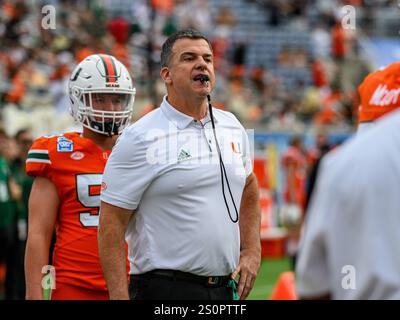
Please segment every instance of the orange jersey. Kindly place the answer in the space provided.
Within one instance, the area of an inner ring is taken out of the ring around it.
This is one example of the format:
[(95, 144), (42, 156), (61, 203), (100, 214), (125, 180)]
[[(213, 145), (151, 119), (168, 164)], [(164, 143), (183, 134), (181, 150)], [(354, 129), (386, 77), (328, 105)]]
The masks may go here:
[(38, 138), (31, 147), (26, 164), (26, 171), (29, 176), (40, 176), (51, 180), (56, 187), (60, 201), (56, 223), (56, 242), (53, 255), (53, 264), (56, 270), (56, 283), (63, 283), (95, 290), (107, 290), (99, 260), (98, 252), (97, 229), (99, 219), (100, 191), (102, 175), (110, 150), (104, 151), (91, 140), (81, 137), (79, 133), (74, 132), (56, 136)]
[(358, 113), (358, 119), (359, 123), (374, 121), (381, 116), (395, 109), (400, 106), (400, 62), (396, 62), (391, 64), (385, 68), (369, 74), (358, 88), (359, 97), (361, 101)]
[[(292, 182), (288, 176), (286, 177), (286, 181), (283, 193), (283, 195), (285, 202), (290, 202), (294, 201), (303, 208), (305, 204), (306, 192), (305, 187), (306, 179), (305, 175), (307, 162), (305, 157), (297, 148), (293, 147), (289, 147), (283, 156), (282, 161), (283, 168), (287, 171), (291, 165), (294, 170), (294, 178)], [(295, 200), (291, 199), (289, 183), (293, 183), (294, 183), (295, 195)]]

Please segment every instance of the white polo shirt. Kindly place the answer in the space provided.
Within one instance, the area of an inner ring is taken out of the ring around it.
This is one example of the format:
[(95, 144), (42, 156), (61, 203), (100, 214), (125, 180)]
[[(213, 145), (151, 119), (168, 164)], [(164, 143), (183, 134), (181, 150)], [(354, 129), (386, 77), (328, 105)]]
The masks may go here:
[[(132, 274), (140, 274), (156, 269), (173, 269), (206, 276), (226, 275), (232, 272), (238, 264), (240, 249), (239, 224), (230, 221), (222, 193), (220, 169), (217, 151), (209, 116), (201, 121), (195, 120), (172, 107), (164, 97), (161, 107), (148, 114), (125, 130), (118, 140), (107, 163), (103, 177), (103, 188), (100, 200), (116, 206), (136, 211), (128, 226), (126, 237), (129, 247), (129, 257)], [(238, 211), (246, 179), (252, 171), (249, 141), (245, 130), (233, 114), (213, 108), (214, 117), (216, 121), (217, 137), (223, 156), (230, 185)], [(225, 185), (226, 198), (230, 207), (231, 214), (235, 219), (235, 211), (230, 199), (227, 185)]]
[(330, 293), (333, 299), (400, 299), (400, 146), (400, 111), (395, 111), (392, 115), (376, 122), (369, 130), (345, 143), (339, 150), (328, 155), (323, 162), (307, 218), (301, 243), (296, 275), (297, 279), (296, 288), (301, 297), (310, 297)]
[(366, 123), (360, 123), (358, 126), (357, 130), (357, 134), (363, 133), (362, 134), (366, 132), (374, 126), (374, 122), (368, 122)]

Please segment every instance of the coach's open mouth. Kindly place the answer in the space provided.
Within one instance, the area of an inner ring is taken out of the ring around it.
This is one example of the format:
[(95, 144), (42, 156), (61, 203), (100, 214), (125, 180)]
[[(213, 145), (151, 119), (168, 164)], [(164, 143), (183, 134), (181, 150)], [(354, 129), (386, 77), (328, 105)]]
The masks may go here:
[(206, 81), (202, 80), (205, 78), (209, 79), (209, 76), (205, 74), (197, 74), (199, 75), (195, 75), (193, 78), (193, 81), (197, 81), (203, 84), (206, 84)]

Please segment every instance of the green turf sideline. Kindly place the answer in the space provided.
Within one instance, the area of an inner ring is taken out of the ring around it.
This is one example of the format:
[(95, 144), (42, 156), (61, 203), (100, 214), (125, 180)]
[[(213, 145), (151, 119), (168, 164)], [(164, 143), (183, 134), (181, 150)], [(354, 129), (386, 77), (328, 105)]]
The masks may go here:
[[(256, 281), (252, 290), (249, 296), (248, 295), (248, 300), (264, 300), (269, 299), (272, 293), (274, 287), (280, 274), (285, 271), (290, 271), (290, 262), (288, 258), (284, 258), (282, 259), (263, 259), (261, 265)], [(44, 300), (50, 300), (50, 289), (44, 289), (43, 292)], [(50, 274), (47, 274), (45, 282), (50, 285), (50, 278)]]
[(265, 300), (270, 298), (273, 289), (277, 281), (280, 274), (285, 271), (290, 271), (290, 261), (287, 257), (282, 259), (263, 259), (261, 265), (256, 281), (252, 290), (248, 297), (248, 300)]

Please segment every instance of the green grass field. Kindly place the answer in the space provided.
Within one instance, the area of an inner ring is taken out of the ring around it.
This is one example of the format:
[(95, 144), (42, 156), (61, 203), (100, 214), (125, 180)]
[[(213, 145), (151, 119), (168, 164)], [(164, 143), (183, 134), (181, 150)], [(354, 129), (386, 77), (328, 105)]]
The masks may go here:
[[(290, 270), (290, 263), (288, 258), (281, 259), (263, 259), (255, 284), (247, 300), (264, 300), (269, 299), (273, 289), (279, 276), (282, 272)], [(48, 301), (50, 290), (44, 290), (44, 299)]]
[(254, 286), (247, 300), (264, 300), (269, 299), (273, 289), (279, 276), (281, 272), (290, 271), (290, 263), (288, 258), (281, 259), (266, 259), (262, 260), (262, 263)]

